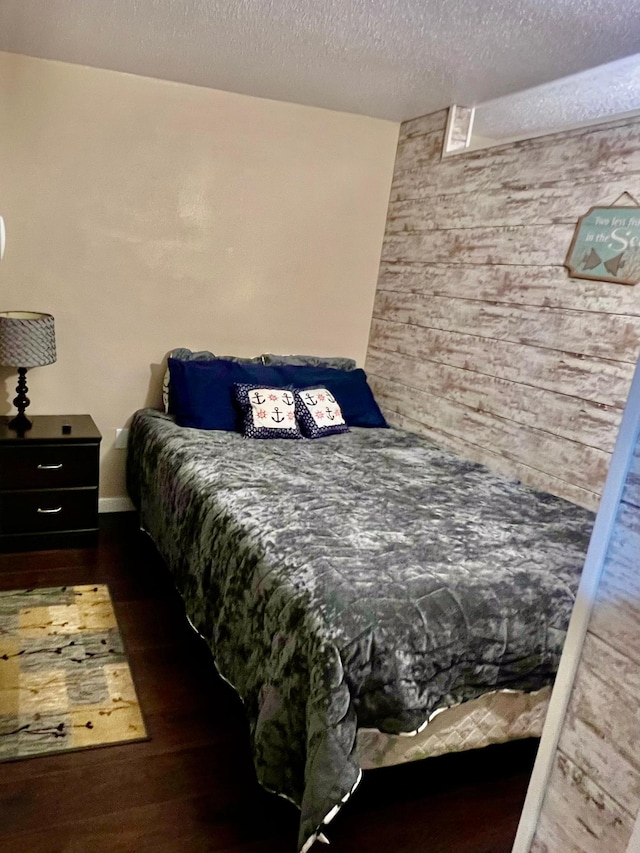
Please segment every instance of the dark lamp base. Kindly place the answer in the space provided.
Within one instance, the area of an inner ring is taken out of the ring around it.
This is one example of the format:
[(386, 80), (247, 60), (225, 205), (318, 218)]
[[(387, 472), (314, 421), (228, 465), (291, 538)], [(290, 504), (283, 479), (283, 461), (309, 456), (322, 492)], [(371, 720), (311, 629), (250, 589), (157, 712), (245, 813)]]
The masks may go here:
[(24, 415), (25, 414), (21, 412), (8, 423), (10, 429), (17, 431), (15, 432), (23, 433), (32, 428), (32, 421)]
[(32, 422), (28, 419), (24, 413), (30, 402), (27, 396), (28, 389), (26, 381), (26, 377), (27, 369), (23, 367), (18, 367), (18, 383), (16, 389), (17, 395), (13, 402), (18, 410), (17, 416), (13, 418), (9, 425), (10, 428), (15, 430), (21, 434), (27, 431), (32, 427)]

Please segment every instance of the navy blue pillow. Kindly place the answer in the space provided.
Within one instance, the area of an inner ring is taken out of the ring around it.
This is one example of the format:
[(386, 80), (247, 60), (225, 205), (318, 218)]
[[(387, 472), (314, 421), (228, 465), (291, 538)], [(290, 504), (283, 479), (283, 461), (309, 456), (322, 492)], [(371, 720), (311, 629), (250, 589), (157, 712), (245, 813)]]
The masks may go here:
[(330, 368), (303, 366), (282, 365), (280, 368), (286, 383), (298, 389), (313, 386), (321, 386), (327, 388), (337, 400), (347, 425), (353, 427), (386, 428), (387, 424), (367, 382), (365, 371), (359, 368), (348, 371)]
[(203, 429), (235, 431), (239, 428), (241, 418), (234, 403), (233, 394), (233, 384), (256, 384), (280, 387), (288, 383), (281, 373), (282, 367), (238, 363), (221, 359), (201, 361), (186, 361), (169, 358), (168, 363), (170, 374), (172, 401), (178, 425)]
[(172, 395), (172, 403), (175, 409), (176, 421), (180, 426), (234, 431), (240, 428), (240, 418), (233, 399), (233, 384), (249, 384), (278, 387), (290, 386), (304, 389), (313, 385), (327, 388), (337, 400), (347, 425), (353, 427), (383, 428), (388, 426), (375, 400), (363, 369), (345, 370), (310, 366), (245, 364), (219, 359), (203, 361), (186, 361), (168, 358)]

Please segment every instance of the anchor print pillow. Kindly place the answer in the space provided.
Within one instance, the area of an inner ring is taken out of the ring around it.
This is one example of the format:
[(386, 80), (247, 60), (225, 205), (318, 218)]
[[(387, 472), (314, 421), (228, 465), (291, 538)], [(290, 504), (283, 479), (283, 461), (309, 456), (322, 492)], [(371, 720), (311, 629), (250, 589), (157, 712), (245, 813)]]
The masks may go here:
[(332, 393), (324, 387), (312, 387), (295, 391), (296, 403), (296, 413), (303, 435), (311, 439), (349, 431), (340, 407)]
[(288, 388), (278, 388), (249, 384), (234, 384), (235, 399), (242, 412), (242, 419), (240, 431), (244, 437), (260, 439), (279, 438), (289, 438), (298, 439), (302, 437), (296, 418), (296, 403), (293, 390)]

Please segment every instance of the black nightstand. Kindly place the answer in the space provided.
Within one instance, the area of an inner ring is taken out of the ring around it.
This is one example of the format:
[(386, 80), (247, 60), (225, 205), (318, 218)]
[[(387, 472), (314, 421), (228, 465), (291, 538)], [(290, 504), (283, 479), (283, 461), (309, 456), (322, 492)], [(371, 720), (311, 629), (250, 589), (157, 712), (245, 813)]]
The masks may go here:
[(0, 417), (0, 550), (5, 551), (94, 545), (97, 541), (98, 519), (99, 449), (101, 435), (90, 415), (44, 416), (31, 416), (32, 428), (22, 435), (9, 428), (10, 417)]

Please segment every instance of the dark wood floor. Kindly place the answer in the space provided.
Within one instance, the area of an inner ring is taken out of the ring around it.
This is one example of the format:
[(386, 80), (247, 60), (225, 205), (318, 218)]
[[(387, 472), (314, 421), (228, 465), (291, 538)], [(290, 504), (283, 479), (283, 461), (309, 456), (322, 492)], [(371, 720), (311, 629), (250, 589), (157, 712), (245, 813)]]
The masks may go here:
[[(164, 566), (147, 538), (138, 532), (134, 514), (102, 515), (99, 548), (0, 555), (0, 590), (83, 583), (109, 584), (151, 737), (150, 741), (0, 764), (0, 853), (275, 853), (294, 853), (297, 830), (297, 809), (260, 788), (255, 779), (241, 703), (231, 689), (217, 677), (208, 651), (187, 625)], [(330, 826), (331, 848), (316, 844), (313, 852), (356, 853), (508, 853), (511, 848), (535, 752), (535, 742), (524, 741), (366, 773), (359, 789)]]

